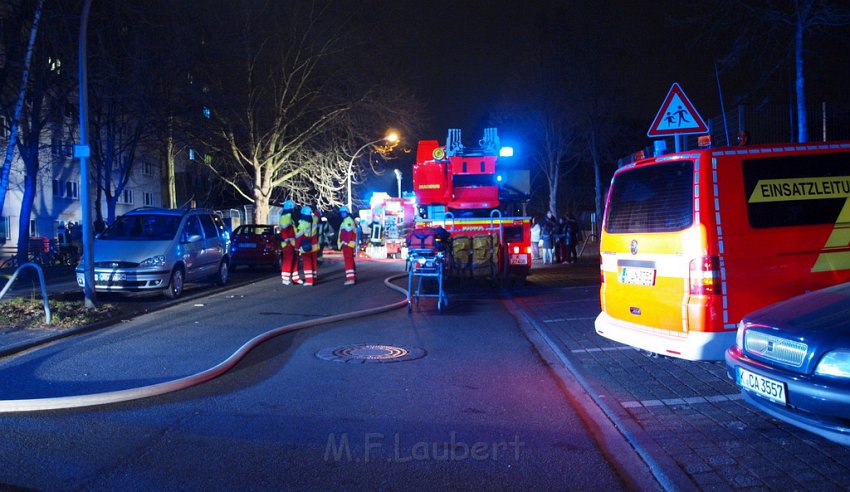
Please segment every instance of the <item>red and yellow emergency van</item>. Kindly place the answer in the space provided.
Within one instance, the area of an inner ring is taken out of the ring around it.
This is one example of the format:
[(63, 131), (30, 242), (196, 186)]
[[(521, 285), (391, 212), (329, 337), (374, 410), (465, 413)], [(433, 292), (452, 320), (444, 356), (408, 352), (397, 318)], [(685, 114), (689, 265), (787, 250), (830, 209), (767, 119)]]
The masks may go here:
[(601, 312), (594, 323), (597, 334), (650, 352), (692, 360), (722, 360), (725, 349), (734, 344), (737, 322), (751, 310), (812, 290), (850, 280), (850, 142), (838, 142), (701, 149), (643, 159), (616, 170), (607, 199), (600, 244)]

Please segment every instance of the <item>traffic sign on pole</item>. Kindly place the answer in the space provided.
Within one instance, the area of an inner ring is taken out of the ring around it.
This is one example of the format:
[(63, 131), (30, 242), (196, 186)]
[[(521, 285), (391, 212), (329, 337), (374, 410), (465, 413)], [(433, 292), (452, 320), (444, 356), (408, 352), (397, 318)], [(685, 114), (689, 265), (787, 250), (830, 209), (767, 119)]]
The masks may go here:
[(668, 93), (647, 133), (648, 137), (660, 137), (674, 135), (708, 133), (708, 127), (682, 89), (678, 83), (674, 83)]

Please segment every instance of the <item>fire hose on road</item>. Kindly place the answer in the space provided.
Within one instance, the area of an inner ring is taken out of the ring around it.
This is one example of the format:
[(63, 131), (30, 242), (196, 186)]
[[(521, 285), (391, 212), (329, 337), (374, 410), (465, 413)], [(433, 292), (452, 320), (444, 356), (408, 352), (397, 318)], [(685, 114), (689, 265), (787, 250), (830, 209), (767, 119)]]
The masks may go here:
[(177, 379), (145, 386), (101, 393), (47, 398), (12, 400), (0, 400), (0, 413), (14, 413), (79, 408), (124, 402), (156, 396), (174, 392), (198, 385), (222, 375), (231, 369), (252, 350), (261, 344), (275, 337), (303, 329), (376, 314), (408, 306), (406, 289), (392, 284), (393, 280), (407, 277), (406, 273), (385, 278), (384, 284), (389, 288), (403, 294), (405, 298), (391, 304), (294, 323), (276, 328), (256, 336), (248, 341), (222, 362), (206, 370)]

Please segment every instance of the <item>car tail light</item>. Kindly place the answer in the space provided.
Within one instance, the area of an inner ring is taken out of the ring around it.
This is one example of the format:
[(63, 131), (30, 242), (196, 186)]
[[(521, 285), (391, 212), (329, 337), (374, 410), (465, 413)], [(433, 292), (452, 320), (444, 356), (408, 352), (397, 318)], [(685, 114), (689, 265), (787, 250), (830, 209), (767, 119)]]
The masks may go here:
[(690, 265), (689, 285), (690, 289), (690, 295), (705, 295), (722, 294), (722, 287), (720, 281), (720, 276), (719, 257), (715, 256), (707, 256), (691, 260)]
[(520, 247), (515, 245), (512, 249), (513, 249), (513, 254), (519, 254), (520, 252)]

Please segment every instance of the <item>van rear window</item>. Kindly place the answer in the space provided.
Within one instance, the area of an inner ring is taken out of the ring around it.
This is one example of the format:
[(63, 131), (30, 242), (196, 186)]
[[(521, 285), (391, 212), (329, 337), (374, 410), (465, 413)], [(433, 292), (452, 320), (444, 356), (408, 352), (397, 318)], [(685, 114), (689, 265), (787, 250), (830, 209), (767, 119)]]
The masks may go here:
[(613, 181), (608, 204), (606, 222), (606, 231), (610, 233), (649, 233), (678, 231), (690, 227), (693, 221), (693, 161), (675, 161), (672, 162), (636, 168), (616, 175)]
[(759, 228), (824, 224), (834, 224), (850, 195), (850, 154), (846, 153), (788, 156), (744, 160), (742, 164), (749, 222), (752, 227)]

